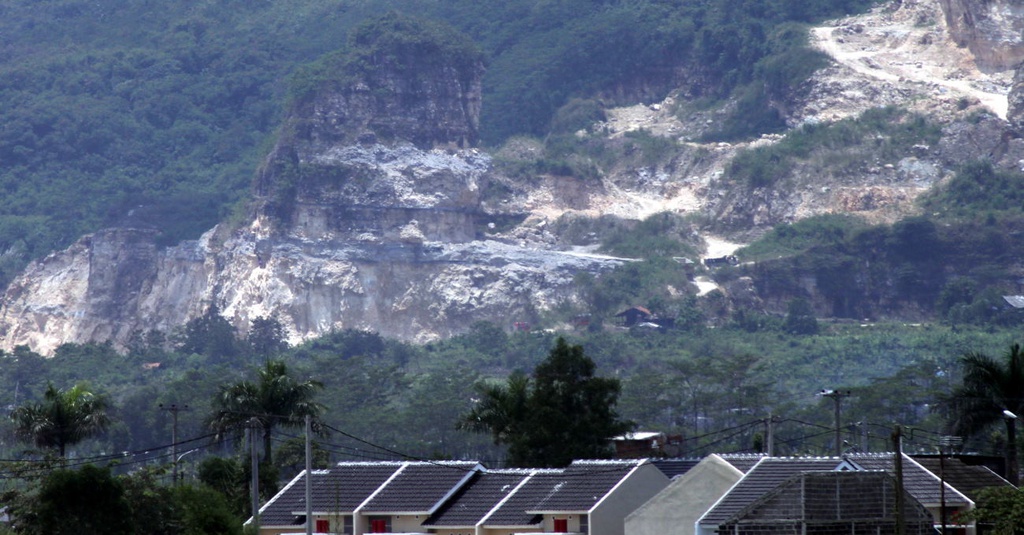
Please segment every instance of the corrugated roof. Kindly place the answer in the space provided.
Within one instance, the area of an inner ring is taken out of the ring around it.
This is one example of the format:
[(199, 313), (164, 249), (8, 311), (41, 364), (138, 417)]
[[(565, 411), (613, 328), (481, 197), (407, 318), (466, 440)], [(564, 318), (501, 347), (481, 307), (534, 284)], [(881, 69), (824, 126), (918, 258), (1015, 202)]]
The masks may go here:
[[(326, 470), (316, 470), (312, 472), (312, 509), (317, 512), (337, 512), (350, 514), (398, 470), (402, 467), (403, 463), (397, 462), (375, 462), (371, 463), (343, 463), (334, 468)], [(305, 511), (305, 471), (296, 477), (276, 496), (261, 509), (261, 524), (266, 525), (294, 525), (298, 522), (296, 513)]]
[(826, 471), (835, 469), (843, 460), (831, 457), (803, 458), (764, 457), (739, 480), (698, 522), (707, 525), (720, 525), (766, 494), (772, 491), (792, 476), (809, 471)]
[(516, 471), (491, 471), (478, 473), (445, 504), (422, 525), (428, 527), (471, 528), (481, 521), (495, 506), (519, 485), (530, 473), (518, 470)]
[(1010, 305), (1015, 308), (1024, 308), (1024, 296), (1018, 295), (1012, 295), (1008, 296), (1003, 296), (1003, 299)]
[(629, 441), (648, 440), (659, 437), (664, 436), (664, 433), (658, 432), (632, 432), (626, 434), (614, 437), (611, 439), (618, 441), (622, 440)]
[(400, 473), (374, 496), (360, 511), (370, 513), (402, 513), (425, 514), (433, 513), (443, 499), (452, 495), (461, 485), (468, 481), (475, 470), (481, 466), (477, 463), (464, 461), (452, 462), (409, 462)]

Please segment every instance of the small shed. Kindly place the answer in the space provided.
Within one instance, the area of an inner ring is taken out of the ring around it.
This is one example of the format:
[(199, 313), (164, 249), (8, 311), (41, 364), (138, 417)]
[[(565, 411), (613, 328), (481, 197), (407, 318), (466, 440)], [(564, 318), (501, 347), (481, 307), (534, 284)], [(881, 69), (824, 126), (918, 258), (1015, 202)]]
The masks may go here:
[(623, 326), (630, 327), (649, 320), (654, 316), (651, 311), (641, 306), (633, 306), (615, 315), (615, 317), (619, 317), (623, 318)]

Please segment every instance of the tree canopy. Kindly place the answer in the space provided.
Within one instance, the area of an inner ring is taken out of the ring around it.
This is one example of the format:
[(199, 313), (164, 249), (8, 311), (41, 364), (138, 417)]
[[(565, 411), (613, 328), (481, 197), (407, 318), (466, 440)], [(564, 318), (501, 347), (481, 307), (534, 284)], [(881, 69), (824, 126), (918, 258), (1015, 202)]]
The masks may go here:
[(67, 447), (104, 431), (111, 421), (107, 414), (107, 403), (104, 397), (93, 394), (85, 384), (80, 383), (67, 390), (59, 390), (50, 383), (47, 388), (41, 401), (27, 404), (16, 408), (11, 414), (11, 419), (15, 422), (15, 434), (23, 440), (31, 441), (38, 447), (56, 449), (60, 457), (65, 457)]
[(563, 338), (559, 338), (547, 358), (537, 366), (531, 379), (520, 373), (512, 373), (505, 385), (481, 384), (478, 391), (481, 397), (477, 404), (458, 424), (463, 429), (491, 433), (496, 443), (508, 445), (509, 464), (522, 467), (566, 466), (576, 459), (591, 459), (608, 458), (612, 454), (610, 439), (632, 430), (633, 424), (620, 418), (615, 408), (622, 388), (618, 379), (595, 377), (596, 363), (584, 354), (582, 346), (568, 344)]
[(316, 393), (323, 387), (322, 383), (313, 380), (301, 382), (289, 375), (286, 363), (278, 360), (269, 360), (257, 372), (257, 381), (244, 381), (222, 386), (215, 400), (216, 409), (208, 421), (210, 427), (219, 433), (231, 432), (239, 434), (253, 418), (259, 423), (264, 443), (264, 463), (272, 463), (272, 432), (276, 426), (297, 427), (304, 425), (305, 416), (318, 417), (325, 408), (314, 400)]
[(998, 422), (1004, 422), (1007, 430), (1007, 437), (1008, 481), (1016, 485), (1018, 480), (1017, 446), (1015, 438), (1016, 419), (1024, 413), (1024, 355), (1019, 344), (1012, 344), (1002, 361), (977, 352), (967, 352), (963, 358), (963, 383), (952, 391), (947, 402), (952, 410), (951, 426), (956, 434), (973, 435)]

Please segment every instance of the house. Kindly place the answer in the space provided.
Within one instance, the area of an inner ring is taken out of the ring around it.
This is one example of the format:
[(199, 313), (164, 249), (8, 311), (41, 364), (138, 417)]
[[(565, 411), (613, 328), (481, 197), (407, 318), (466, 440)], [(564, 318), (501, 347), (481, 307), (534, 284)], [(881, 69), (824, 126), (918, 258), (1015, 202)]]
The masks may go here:
[[(312, 471), (312, 510), (315, 533), (347, 533), (416, 532), (427, 517), (437, 511), (447, 498), (484, 467), (475, 462), (351, 462), (338, 464), (335, 468)], [(305, 533), (305, 472), (298, 475), (260, 509), (260, 534)]]
[(682, 444), (682, 435), (669, 435), (659, 432), (632, 432), (612, 438), (616, 458), (646, 458), (672, 456), (678, 455), (678, 451)]
[(718, 532), (734, 535), (760, 535), (768, 533), (800, 533), (808, 535), (875, 534), (900, 534), (897, 518), (902, 517), (903, 535), (931, 535), (935, 533), (931, 515), (904, 490), (902, 511), (897, 508), (897, 485), (895, 479), (885, 471), (813, 471), (795, 474), (770, 491), (764, 494), (720, 522)]
[[(849, 454), (842, 457), (792, 458), (771, 457), (762, 459), (752, 468), (698, 520), (695, 531), (699, 535), (713, 535), (745, 509), (768, 493), (776, 490), (788, 480), (799, 474), (807, 472), (860, 471), (883, 472), (895, 477), (894, 455), (890, 453), (877, 454)], [(902, 478), (903, 488), (910, 498), (936, 519), (940, 519), (941, 505), (944, 500), (949, 516), (975, 507), (973, 501), (940, 479), (908, 456), (902, 455)], [(877, 511), (872, 521), (885, 522), (883, 511)], [(973, 533), (973, 527), (956, 526), (968, 534)]]
[(834, 470), (841, 461), (835, 458), (819, 457), (814, 458), (788, 457), (763, 457), (697, 519), (693, 532), (687, 529), (687, 533), (695, 533), (699, 535), (715, 535), (721, 526), (767, 493), (776, 489), (791, 477), (802, 472)]
[(743, 477), (745, 470), (740, 468), (748, 469), (754, 465), (747, 462), (752, 456), (733, 458), (739, 461), (740, 469), (722, 455), (712, 454), (694, 464), (692, 460), (676, 459), (654, 461), (657, 467), (672, 478), (671, 483), (662, 491), (627, 516), (625, 520), (626, 532), (632, 535), (662, 535), (668, 533), (693, 533), (693, 527), (701, 515), (706, 511), (737, 482)]
[(615, 317), (623, 318), (623, 325), (626, 327), (631, 327), (650, 320), (654, 316), (652, 312), (646, 308), (641, 306), (633, 306), (615, 315)]
[[(342, 463), (331, 469), (311, 472), (313, 487), (312, 503), (315, 532), (360, 535), (367, 533), (387, 533), (465, 535), (492, 535), (513, 533), (571, 533), (599, 535), (624, 535), (624, 519), (627, 514), (668, 485), (668, 478), (646, 459), (634, 460), (576, 461), (566, 468), (555, 469), (490, 470), (475, 462)], [(305, 533), (305, 476), (303, 471), (261, 509), (261, 534)]]
[[(904, 488), (934, 516), (936, 529), (943, 531), (941, 524), (943, 501), (946, 508), (947, 520), (951, 522), (948, 529), (957, 529), (961, 533), (973, 534), (975, 530), (973, 526), (951, 525), (957, 514), (975, 508), (975, 503), (963, 493), (952, 486), (950, 481), (943, 481), (934, 473), (910, 456), (903, 454), (902, 472)], [(894, 457), (893, 453), (865, 454), (848, 454), (844, 457), (857, 469), (866, 470), (883, 470), (891, 474), (895, 474)]]
[(964, 457), (948, 456), (940, 460), (939, 456), (931, 456), (913, 455), (915, 461), (933, 474), (938, 476), (976, 503), (978, 499), (979, 492), (987, 488), (1012, 487), (1014, 486), (987, 466), (967, 463)]

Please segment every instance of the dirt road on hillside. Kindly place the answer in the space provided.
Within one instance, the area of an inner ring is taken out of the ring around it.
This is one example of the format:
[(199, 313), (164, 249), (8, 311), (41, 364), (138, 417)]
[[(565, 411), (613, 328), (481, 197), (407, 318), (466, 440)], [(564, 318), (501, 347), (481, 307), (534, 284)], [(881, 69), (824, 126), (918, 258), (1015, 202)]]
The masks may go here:
[(878, 8), (870, 13), (836, 21), (835, 25), (814, 28), (812, 34), (814, 44), (838, 63), (864, 76), (893, 83), (925, 85), (940, 94), (948, 92), (975, 99), (999, 117), (1006, 119), (1009, 73), (983, 73), (977, 69), (973, 57), (967, 49), (959, 47), (950, 39), (940, 8), (935, 0), (920, 0), (916, 2), (906, 2), (896, 11)]

